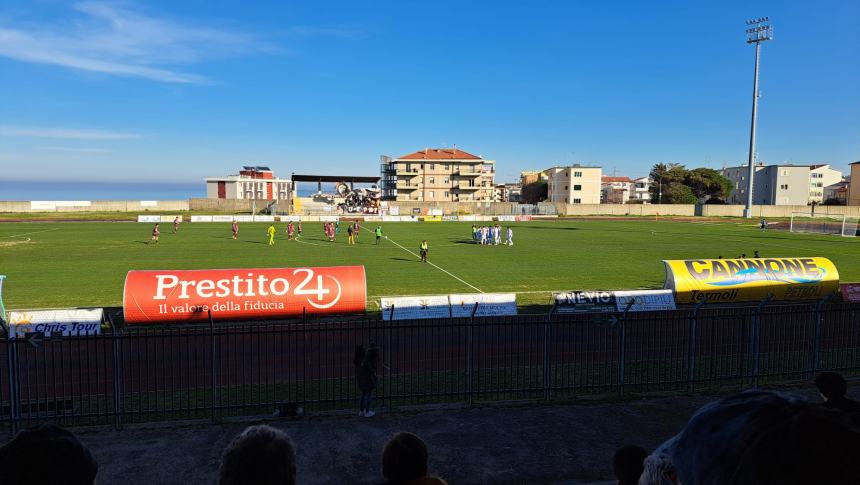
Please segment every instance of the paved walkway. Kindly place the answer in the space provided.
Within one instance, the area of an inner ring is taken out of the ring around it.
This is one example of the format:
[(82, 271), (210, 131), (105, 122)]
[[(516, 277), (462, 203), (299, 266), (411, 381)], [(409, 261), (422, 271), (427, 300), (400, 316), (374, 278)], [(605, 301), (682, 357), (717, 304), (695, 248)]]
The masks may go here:
[[(626, 444), (637, 444), (651, 449), (676, 433), (698, 407), (715, 398), (711, 396), (681, 396), (629, 402), (600, 402), (569, 405), (516, 406), (387, 413), (383, 411), (373, 418), (361, 418), (352, 415), (311, 417), (268, 422), (290, 433), (298, 447), (299, 484), (372, 484), (380, 482), (380, 455), (383, 444), (395, 432), (402, 430), (415, 432), (429, 444), (431, 471), (454, 484), (565, 484), (603, 482), (612, 479), (610, 459), (615, 449)], [(99, 483), (209, 485), (214, 484), (220, 454), (228, 441), (248, 423), (216, 425), (152, 426), (142, 428), (128, 428), (120, 432), (84, 430), (78, 432), (81, 438), (92, 450), (100, 464)]]

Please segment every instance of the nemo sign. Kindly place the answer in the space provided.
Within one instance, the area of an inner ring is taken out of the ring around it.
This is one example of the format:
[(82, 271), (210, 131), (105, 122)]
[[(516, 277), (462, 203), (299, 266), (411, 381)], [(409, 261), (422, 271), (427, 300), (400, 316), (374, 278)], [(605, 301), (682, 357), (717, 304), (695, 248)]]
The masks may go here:
[(210, 311), (215, 319), (245, 319), (278, 318), (307, 314), (340, 314), (366, 311), (366, 280), (363, 266), (195, 270), (145, 270), (128, 272), (125, 282), (123, 302), (125, 322), (135, 324), (206, 321)]
[(725, 302), (762, 300), (771, 295), (777, 300), (817, 299), (839, 290), (839, 277), (837, 269), (829, 259), (820, 257), (799, 258), (754, 258), (730, 259), (664, 260), (666, 268), (666, 287), (673, 290), (677, 304), (696, 303), (704, 300), (710, 302)]

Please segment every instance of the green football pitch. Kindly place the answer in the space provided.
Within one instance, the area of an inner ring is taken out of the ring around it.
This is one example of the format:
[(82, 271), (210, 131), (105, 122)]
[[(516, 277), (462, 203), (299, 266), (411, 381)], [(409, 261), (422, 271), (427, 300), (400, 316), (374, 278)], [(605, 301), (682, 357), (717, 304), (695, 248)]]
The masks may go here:
[[(665, 277), (661, 259), (677, 259), (752, 256), (757, 249), (763, 257), (824, 256), (835, 262), (843, 281), (860, 281), (860, 239), (835, 236), (799, 234), (771, 230), (761, 233), (752, 222), (702, 222), (581, 220), (514, 223), (514, 246), (480, 246), (471, 242), (471, 223), (364, 223), (356, 246), (347, 246), (344, 223), (335, 243), (327, 242), (320, 223), (304, 223), (302, 238), (288, 242), (284, 223), (278, 223), (276, 245), (266, 245), (266, 223), (242, 223), (238, 240), (232, 240), (228, 223), (183, 223), (177, 235), (172, 233), (172, 224), (164, 223), (160, 243), (149, 244), (152, 224), (113, 222), (0, 223), (0, 274), (8, 275), (3, 292), (7, 309), (121, 305), (124, 278), (129, 269), (187, 269), (364, 265), (367, 275), (369, 310), (376, 310), (380, 297), (461, 292), (517, 292), (519, 305), (547, 305), (554, 290), (660, 288)], [(420, 264), (417, 255), (421, 239), (428, 239), (430, 264)], [(381, 224), (386, 238), (376, 247), (371, 229)]]

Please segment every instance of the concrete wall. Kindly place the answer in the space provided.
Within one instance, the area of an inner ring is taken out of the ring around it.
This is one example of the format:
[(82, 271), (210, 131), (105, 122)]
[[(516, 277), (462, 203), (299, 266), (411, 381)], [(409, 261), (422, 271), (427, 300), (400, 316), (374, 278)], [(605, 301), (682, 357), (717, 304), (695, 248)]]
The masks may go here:
[[(232, 213), (249, 213), (253, 210), (260, 211), (268, 206), (272, 201), (264, 200), (236, 199), (200, 198), (193, 198), (189, 200), (190, 210), (199, 211), (225, 212)], [(289, 201), (282, 201), (277, 204), (277, 210), (280, 212), (287, 212), (290, 207)]]
[[(754, 205), (752, 209), (752, 214), (754, 218), (764, 217), (765, 218), (789, 218), (795, 212), (811, 213), (812, 208), (807, 205), (775, 206), (773, 205)], [(715, 204), (700, 206), (697, 215), (708, 217), (742, 217), (744, 205), (721, 205)], [(815, 211), (816, 214), (845, 215), (860, 217), (860, 206), (816, 206)]]
[(650, 216), (654, 215), (679, 216), (695, 216), (695, 206), (684, 204), (575, 204), (569, 204), (565, 206), (564, 214), (570, 216), (605, 215), (632, 216)]
[(43, 204), (35, 206), (29, 201), (0, 201), (0, 212), (15, 212), (19, 213), (40, 212), (144, 212), (185, 211), (189, 210), (189, 202), (185, 200), (161, 201), (152, 201), (155, 205), (143, 205), (141, 200), (132, 201), (90, 201), (90, 205), (60, 205), (53, 207)]

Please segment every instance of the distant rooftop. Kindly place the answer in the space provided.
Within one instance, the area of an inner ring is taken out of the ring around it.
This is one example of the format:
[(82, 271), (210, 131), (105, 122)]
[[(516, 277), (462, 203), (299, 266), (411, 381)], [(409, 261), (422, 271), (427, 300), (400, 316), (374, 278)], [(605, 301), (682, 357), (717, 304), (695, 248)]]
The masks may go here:
[(424, 159), (429, 160), (479, 160), (483, 159), (480, 157), (456, 148), (425, 148), (424, 150), (420, 150), (410, 154), (399, 157), (398, 160), (420, 160)]

